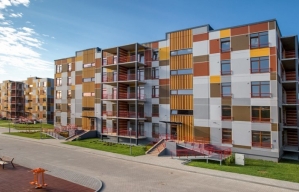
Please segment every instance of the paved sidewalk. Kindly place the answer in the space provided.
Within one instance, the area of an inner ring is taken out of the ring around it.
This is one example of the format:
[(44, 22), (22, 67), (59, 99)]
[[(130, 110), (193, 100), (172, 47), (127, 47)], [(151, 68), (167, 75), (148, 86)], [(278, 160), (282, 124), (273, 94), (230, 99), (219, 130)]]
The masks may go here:
[[(19, 137), (0, 134), (0, 148), (2, 148), (1, 141), (5, 136), (7, 141), (11, 141), (15, 143), (19, 140), (20, 142), (29, 145), (43, 146), (47, 150), (51, 150), (52, 154), (64, 151), (64, 153), (68, 152), (75, 156), (81, 154), (86, 154), (81, 158), (82, 162), (91, 160), (90, 164), (98, 159), (99, 164), (97, 164), (88, 169), (88, 166), (84, 164), (84, 169), (79, 167), (74, 167), (73, 165), (63, 166), (63, 170), (70, 170), (83, 175), (91, 175), (95, 176), (95, 171), (92, 167), (100, 166), (100, 167), (105, 165), (106, 169), (111, 170), (109, 173), (103, 174), (98, 174), (98, 178), (103, 180), (106, 183), (110, 183), (111, 178), (116, 177), (113, 174), (108, 177), (106, 174), (110, 174), (110, 172), (114, 172), (117, 166), (124, 169), (123, 173), (124, 177), (127, 174), (132, 177), (133, 176), (125, 172), (126, 165), (132, 166), (134, 168), (145, 174), (154, 175), (153, 170), (161, 172), (161, 174), (166, 171), (171, 174), (177, 174), (176, 183), (181, 182), (185, 184), (196, 185), (194, 186), (189, 186), (188, 189), (192, 189), (194, 187), (199, 185), (205, 187), (207, 191), (212, 189), (213, 185), (220, 185), (224, 183), (227, 185), (213, 189), (213, 191), (239, 191), (237, 190), (248, 191), (298, 191), (299, 187), (299, 183), (295, 183), (264, 178), (225, 172), (193, 167), (182, 165), (182, 161), (172, 159), (169, 157), (144, 156), (132, 157), (95, 150), (77, 147), (63, 144), (58, 140), (51, 139), (45, 140), (36, 140)], [(47, 164), (44, 166), (55, 166), (60, 168), (59, 164), (63, 164), (62, 160), (54, 158), (51, 165)], [(158, 176), (165, 181), (164, 185), (167, 185), (167, 182), (173, 184), (173, 180), (165, 180), (169, 178), (167, 177)], [(77, 161), (79, 157), (71, 157), (75, 159), (67, 160), (79, 166), (78, 165)], [(182, 180), (181, 175), (188, 175), (188, 178)], [(177, 186), (168, 186), (167, 190), (171, 188), (177, 189)], [(27, 161), (23, 159), (19, 162), (26, 164)], [(111, 185), (104, 190), (110, 191)], [(141, 174), (140, 177), (149, 178)], [(244, 188), (249, 184), (250, 188)], [(51, 153), (47, 155), (51, 158)], [(112, 168), (107, 166), (111, 164)], [(196, 179), (193, 184), (192, 180)], [(115, 185), (115, 189), (119, 188)], [(180, 190), (183, 191), (190, 191), (188, 190)], [(66, 156), (68, 154), (62, 154)]]

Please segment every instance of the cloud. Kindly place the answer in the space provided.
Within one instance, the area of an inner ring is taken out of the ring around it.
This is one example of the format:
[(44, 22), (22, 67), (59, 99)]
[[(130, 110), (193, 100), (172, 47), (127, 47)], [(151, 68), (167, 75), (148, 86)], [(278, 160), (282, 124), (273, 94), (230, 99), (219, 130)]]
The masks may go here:
[(0, 14), (0, 20), (4, 20), (5, 18), (3, 14), (1, 12)]
[(26, 21), (26, 23), (30, 24), (31, 22), (30, 21)]
[(30, 2), (30, 0), (0, 0), (0, 9), (5, 9), (7, 7), (14, 6), (23, 5), (27, 7), (29, 6)]
[(18, 13), (14, 14), (16, 13), (12, 13), (8, 16), (10, 17), (17, 18), (18, 17), (22, 17), (23, 14), (22, 13)]
[(9, 25), (13, 24), (13, 22), (8, 20), (6, 21), (0, 22), (0, 25)]
[(51, 38), (54, 39), (56, 38), (52, 36)]
[(50, 36), (46, 34), (42, 34), (43, 36), (48, 37)]

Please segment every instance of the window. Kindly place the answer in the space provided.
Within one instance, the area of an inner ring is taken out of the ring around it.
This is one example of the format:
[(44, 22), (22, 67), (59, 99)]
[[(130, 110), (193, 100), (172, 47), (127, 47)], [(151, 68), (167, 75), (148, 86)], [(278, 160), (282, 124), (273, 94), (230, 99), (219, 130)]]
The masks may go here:
[(152, 89), (152, 98), (158, 98), (159, 96), (159, 86), (153, 86)]
[(69, 117), (67, 117), (67, 124), (70, 124), (71, 122), (71, 118)]
[(232, 130), (230, 129), (222, 128), (222, 143), (231, 144), (232, 144)]
[(95, 65), (95, 63), (89, 63), (87, 64), (83, 64), (83, 68), (88, 68), (96, 66)]
[(103, 58), (103, 65), (107, 65), (107, 58)]
[(82, 95), (86, 97), (91, 96), (95, 96), (95, 93), (93, 92), (86, 92), (82, 94)]
[(56, 73), (61, 73), (62, 71), (62, 65), (56, 65)]
[(230, 50), (230, 38), (225, 38), (221, 39), (221, 52), (229, 52)]
[(171, 94), (174, 95), (176, 94), (181, 95), (186, 95), (193, 94), (193, 90), (190, 90), (187, 89), (183, 90), (171, 90)]
[(38, 87), (40, 87), (40, 82), (38, 82)]
[(231, 113), (231, 106), (222, 106), (222, 120), (232, 120)]
[(69, 63), (68, 66), (68, 71), (71, 71), (72, 69), (72, 63)]
[(252, 121), (255, 122), (270, 122), (270, 107), (268, 106), (252, 106)]
[(159, 50), (153, 50), (153, 56), (152, 60), (156, 61), (157, 60), (159, 59)]
[(69, 102), (67, 105), (67, 111), (71, 111), (71, 104)]
[(254, 81), (256, 82), (251, 82), (251, 97), (256, 97), (260, 98), (267, 97), (271, 97), (270, 88), (270, 82), (268, 81)]
[(57, 102), (56, 106), (56, 110), (61, 110), (61, 104), (60, 103), (58, 104)]
[(221, 93), (222, 97), (231, 97), (231, 83), (230, 82), (228, 83), (222, 83), (221, 86)]
[(270, 72), (269, 63), (269, 57), (258, 57), (256, 58), (251, 58), (251, 73), (265, 73)]
[(193, 115), (193, 110), (171, 110), (171, 114), (174, 115)]
[(155, 138), (159, 138), (159, 123), (152, 123), (152, 137)]
[(82, 81), (85, 82), (94, 82), (95, 80), (94, 76), (93, 78), (83, 78)]
[(94, 111), (94, 108), (92, 107), (82, 107), (82, 110), (85, 111)]
[(171, 75), (177, 75), (192, 74), (193, 73), (192, 69), (183, 69), (181, 70), (171, 70)]
[(159, 68), (157, 67), (153, 67), (152, 70), (152, 79), (158, 79), (159, 77)]
[(184, 49), (180, 50), (172, 51), (170, 52), (171, 56), (180, 55), (187, 54), (191, 54), (192, 53), (192, 49)]
[(271, 148), (271, 133), (268, 131), (252, 131), (252, 147), (267, 148)]
[(48, 83), (46, 81), (44, 82), (43, 83), (43, 87), (47, 87)]
[(56, 116), (56, 123), (61, 123), (61, 117), (60, 116)]
[(62, 84), (62, 78), (56, 78), (56, 86), (61, 86)]
[(46, 114), (43, 114), (43, 118), (46, 118)]
[(72, 91), (70, 90), (68, 90), (67, 95), (68, 98), (71, 98), (72, 96)]
[(223, 60), (225, 61), (221, 61), (221, 75), (231, 75), (231, 69), (230, 60)]
[(43, 106), (43, 110), (46, 110), (46, 106)]
[(70, 77), (68, 77), (68, 85), (71, 85), (72, 83), (72, 78)]
[(56, 91), (56, 97), (57, 99), (61, 99), (62, 98), (61, 91)]
[(152, 107), (152, 117), (159, 117), (159, 105), (157, 104), (153, 104)]
[(254, 33), (250, 35), (250, 44), (251, 48), (257, 48), (268, 47), (269, 43), (268, 45), (268, 32), (262, 32), (258, 33)]

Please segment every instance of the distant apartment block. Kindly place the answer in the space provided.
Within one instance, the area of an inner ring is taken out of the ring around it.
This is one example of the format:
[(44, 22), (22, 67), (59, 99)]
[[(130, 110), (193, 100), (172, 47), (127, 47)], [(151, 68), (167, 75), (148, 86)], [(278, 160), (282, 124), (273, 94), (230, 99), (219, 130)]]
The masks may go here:
[(0, 104), (1, 116), (10, 119), (14, 118), (25, 117), (31, 119), (41, 120), (45, 123), (53, 123), (54, 109), (53, 105), (54, 103), (54, 80), (49, 78), (30, 77), (26, 79), (28, 80), (18, 82), (16, 81), (4, 81), (1, 84), (1, 102)]
[(107, 137), (119, 142), (128, 140), (130, 133), (136, 145), (144, 140), (158, 137), (162, 135), (178, 140), (195, 141), (199, 139), (203, 139), (212, 144), (230, 147), (236, 152), (240, 152), (252, 157), (257, 156), (266, 159), (278, 159), (282, 158), (299, 160), (298, 81), (298, 35), (283, 37), (276, 20), (270, 20), (221, 29), (215, 29), (207, 25), (166, 33), (166, 39), (145, 43), (137, 43), (104, 49), (94, 48), (76, 52), (74, 57), (55, 60), (55, 125), (61, 125), (74, 124), (86, 130), (96, 130), (100, 137)]

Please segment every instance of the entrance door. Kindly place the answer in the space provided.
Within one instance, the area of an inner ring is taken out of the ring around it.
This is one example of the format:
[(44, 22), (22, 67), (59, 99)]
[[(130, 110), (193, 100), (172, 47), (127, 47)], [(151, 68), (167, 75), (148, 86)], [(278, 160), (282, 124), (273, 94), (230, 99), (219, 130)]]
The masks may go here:
[(90, 120), (90, 130), (95, 130), (95, 120), (96, 119), (92, 118)]
[(176, 141), (177, 137), (177, 125), (171, 125), (171, 139), (175, 139)]

